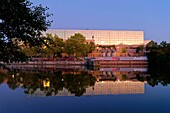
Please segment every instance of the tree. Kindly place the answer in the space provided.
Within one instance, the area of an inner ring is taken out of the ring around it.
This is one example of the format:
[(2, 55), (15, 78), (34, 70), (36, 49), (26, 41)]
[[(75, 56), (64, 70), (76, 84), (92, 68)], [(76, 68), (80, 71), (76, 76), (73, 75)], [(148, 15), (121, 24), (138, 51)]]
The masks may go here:
[(143, 52), (144, 48), (144, 46), (142, 44), (140, 47), (139, 45), (136, 49), (136, 53), (138, 53)]
[(38, 56), (38, 55), (40, 52), (40, 50), (41, 48), (37, 46), (32, 47), (24, 45), (24, 46), (21, 47), (22, 51), (25, 55), (29, 57)]
[(161, 65), (159, 64), (155, 64), (157, 65), (149, 65), (148, 68), (148, 74), (149, 72), (150, 76), (148, 76), (146, 80), (147, 80), (147, 83), (153, 87), (159, 84), (159, 83), (163, 85), (164, 86), (168, 86), (166, 85), (170, 84), (170, 78), (169, 73), (170, 65), (165, 64)]
[(128, 80), (128, 76), (126, 75), (122, 75), (122, 80), (125, 80), (123, 81)]
[(63, 51), (64, 44), (63, 39), (60, 38), (56, 35), (53, 36), (52, 34), (47, 34), (47, 37), (48, 41), (47, 39), (48, 47), (44, 46), (44, 50), (43, 48), (45, 55), (52, 55), (54, 59), (55, 56), (61, 56), (61, 55)]
[(122, 48), (122, 53), (126, 53), (128, 51), (124, 48)]
[(167, 41), (162, 41), (159, 45), (159, 47), (166, 48), (170, 48), (170, 43), (165, 42)]
[(86, 56), (89, 52), (89, 47), (87, 43), (86, 45), (86, 41), (85, 38), (82, 34), (78, 33), (79, 34), (75, 34), (75, 35), (70, 37), (65, 43), (64, 50), (68, 55), (72, 55), (77, 57), (82, 56)]
[(94, 42), (90, 42), (88, 45), (89, 50), (87, 51), (90, 53), (95, 50), (96, 47)]
[(170, 65), (170, 43), (168, 43), (165, 41), (163, 41), (159, 44), (155, 43), (157, 42), (152, 41), (146, 45), (146, 48), (148, 52), (147, 53), (148, 61), (150, 65)]
[(158, 46), (158, 44), (156, 42), (152, 41), (150, 41), (146, 46), (146, 50), (148, 51), (152, 51), (156, 49)]
[(31, 47), (37, 45), (45, 44), (41, 36), (42, 32), (46, 31), (50, 24), (52, 22), (46, 19), (52, 14), (47, 13), (48, 8), (46, 6), (45, 8), (40, 5), (38, 6), (33, 6), (31, 2), (27, 0), (0, 0), (0, 46), (1, 44), (0, 53), (0, 59), (4, 61), (5, 62), (22, 61), (26, 59), (25, 54), (21, 52), (21, 48), (19, 46), (20, 42), (24, 42), (22, 43), (27, 44)]

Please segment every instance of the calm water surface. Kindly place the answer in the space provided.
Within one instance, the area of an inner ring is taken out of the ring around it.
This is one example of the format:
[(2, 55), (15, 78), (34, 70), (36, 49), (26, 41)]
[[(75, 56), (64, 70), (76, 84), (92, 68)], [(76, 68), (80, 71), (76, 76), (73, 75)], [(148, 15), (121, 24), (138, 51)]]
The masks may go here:
[(155, 72), (148, 73), (146, 68), (138, 68), (104, 68), (89, 70), (85, 68), (77, 69), (78, 68), (70, 69), (27, 69), (18, 70), (14, 69), (7, 75), (1, 75), (0, 82), (0, 113), (170, 113), (170, 88), (169, 83), (170, 77), (166, 75), (155, 75), (154, 77)]

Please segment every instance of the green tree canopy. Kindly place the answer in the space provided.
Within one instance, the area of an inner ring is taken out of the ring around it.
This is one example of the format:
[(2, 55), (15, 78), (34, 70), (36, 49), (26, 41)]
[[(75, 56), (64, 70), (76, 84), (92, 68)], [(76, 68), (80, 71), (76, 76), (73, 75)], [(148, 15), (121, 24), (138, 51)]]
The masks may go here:
[(64, 49), (67, 54), (70, 55), (77, 56), (75, 57), (81, 56), (85, 56), (93, 49), (95, 48), (91, 48), (90, 49), (90, 45), (91, 47), (94, 45), (92, 44), (87, 44), (85, 38), (82, 34), (78, 33), (79, 34), (75, 34), (75, 35), (70, 37), (65, 43)]
[(90, 53), (95, 50), (96, 46), (94, 42), (90, 42), (88, 45), (88, 49), (89, 47), (88, 52)]
[(151, 42), (147, 44), (146, 48), (148, 52), (147, 55), (149, 63), (149, 64), (154, 65), (159, 65), (157, 64), (162, 65), (162, 64), (165, 65), (170, 65), (170, 43), (168, 43), (165, 41), (163, 41), (159, 44), (155, 43), (157, 42), (152, 41)]
[(126, 53), (128, 51), (124, 48), (122, 48), (122, 53)]
[(146, 50), (148, 51), (152, 51), (156, 49), (158, 46), (158, 44), (156, 42), (152, 41), (150, 41), (146, 46)]
[(136, 53), (139, 53), (143, 51), (144, 50), (144, 46), (142, 45), (138, 46), (136, 49)]
[(53, 58), (56, 56), (61, 56), (61, 55), (63, 51), (64, 44), (63, 39), (60, 38), (56, 35), (53, 36), (52, 34), (45, 34), (47, 35), (47, 39), (49, 40), (46, 40), (48, 45), (48, 47), (44, 46), (43, 50), (45, 55), (49, 55), (53, 56)]
[(6, 62), (10, 62), (18, 60), (24, 60), (25, 56), (20, 50), (19, 44), (22, 42), (31, 46), (40, 45), (44, 42), (41, 37), (41, 32), (43, 32), (47, 30), (47, 29), (50, 25), (51, 21), (47, 20), (47, 16), (48, 17), (52, 14), (50, 14), (45, 11), (49, 9), (47, 7), (45, 8), (40, 5), (38, 6), (33, 6), (31, 2), (27, 0), (0, 0), (0, 46), (1, 44), (0, 51), (0, 59)]

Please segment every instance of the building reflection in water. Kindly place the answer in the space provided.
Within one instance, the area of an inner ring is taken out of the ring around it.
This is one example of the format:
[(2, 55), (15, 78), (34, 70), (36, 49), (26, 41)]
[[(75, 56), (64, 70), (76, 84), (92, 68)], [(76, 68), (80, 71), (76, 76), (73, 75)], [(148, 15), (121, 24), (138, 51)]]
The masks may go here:
[[(82, 80), (78, 80), (85, 75), (82, 75), (82, 71), (86, 68), (83, 67), (82, 70), (80, 69), (77, 70), (76, 68), (72, 69), (24, 69), (26, 70), (12, 69), (17, 72), (18, 71), (28, 73), (36, 73), (38, 72), (42, 74), (44, 73), (49, 75), (45, 77), (47, 78), (42, 79), (36, 78), (35, 84), (37, 84), (36, 89), (34, 88), (35, 91), (33, 92), (29, 88), (29, 91), (24, 91), (30, 96), (46, 96), (48, 92), (54, 90), (57, 86), (59, 90), (49, 93), (51, 94), (47, 96), (76, 96), (76, 90), (79, 91), (83, 91), (77, 96), (82, 96), (82, 95), (86, 96), (97, 95), (105, 95), (134, 94), (144, 94), (145, 90), (144, 88), (146, 77), (150, 75), (147, 74), (147, 68), (140, 68), (142, 67), (136, 68), (102, 68), (91, 70), (84, 71), (93, 77), (89, 78), (85, 78), (87, 80), (84, 80), (84, 78)], [(18, 86), (28, 90), (27, 88), (31, 86), (32, 85), (28, 84), (32, 82), (26, 80), (21, 82), (20, 80), (24, 78), (21, 76), (20, 78), (16, 79), (12, 83), (16, 82)], [(56, 73), (61, 73), (61, 77), (56, 78), (50, 78), (51, 75)], [(15, 78), (10, 77), (11, 80), (4, 79), (6, 80), (3, 82), (9, 84), (9, 80), (10, 81)], [(78, 76), (71, 76), (74, 75), (81, 75), (80, 77), (76, 78), (77, 80), (72, 80), (71, 82), (71, 79), (76, 77)], [(94, 84), (91, 82), (89, 82), (89, 79), (92, 79), (95, 78)], [(76, 85), (79, 85), (78, 81), (79, 82), (80, 82), (81, 87), (77, 87)], [(28, 74), (27, 79), (29, 79), (29, 75)], [(72, 86), (67, 86), (69, 85), (74, 85)], [(75, 89), (77, 88), (75, 87), (79, 88), (81, 89)], [(15, 81), (18, 80), (20, 81)], [(69, 83), (72, 82), (74, 83)]]
[[(102, 81), (100, 82), (96, 82), (94, 86), (93, 87), (89, 87), (87, 88), (85, 93), (82, 95), (87, 96), (104, 95), (117, 95), (124, 94), (122, 95), (129, 94), (144, 94), (145, 91), (144, 86), (145, 82), (135, 81), (114, 81), (116, 82), (110, 81)], [(59, 93), (55, 96), (75, 96), (75, 94), (71, 94), (66, 88), (63, 88), (63, 90), (58, 92)], [(46, 96), (45, 92), (44, 92), (39, 89), (37, 89), (34, 94), (28, 95), (31, 96)]]
[(114, 81), (116, 82), (108, 81), (103, 81), (101, 82), (96, 82), (94, 87), (90, 88), (87, 88), (85, 95), (107, 95), (122, 94), (144, 94), (144, 84), (143, 82), (135, 81)]

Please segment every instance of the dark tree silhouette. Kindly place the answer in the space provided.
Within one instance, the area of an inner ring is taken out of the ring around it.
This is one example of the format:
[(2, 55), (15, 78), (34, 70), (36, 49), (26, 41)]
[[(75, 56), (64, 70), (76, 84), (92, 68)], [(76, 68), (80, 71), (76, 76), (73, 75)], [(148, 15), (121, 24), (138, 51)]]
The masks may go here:
[(6, 62), (20, 61), (25, 60), (25, 54), (20, 51), (20, 49), (19, 45), (22, 43), (27, 44), (30, 46), (40, 45), (45, 42), (42, 39), (42, 32), (47, 30), (47, 29), (50, 25), (51, 21), (47, 20), (47, 18), (52, 15), (46, 12), (48, 9), (46, 6), (45, 8), (40, 5), (38, 6), (33, 6), (31, 2), (27, 0), (0, 0), (0, 46), (1, 44), (0, 51), (0, 59)]

